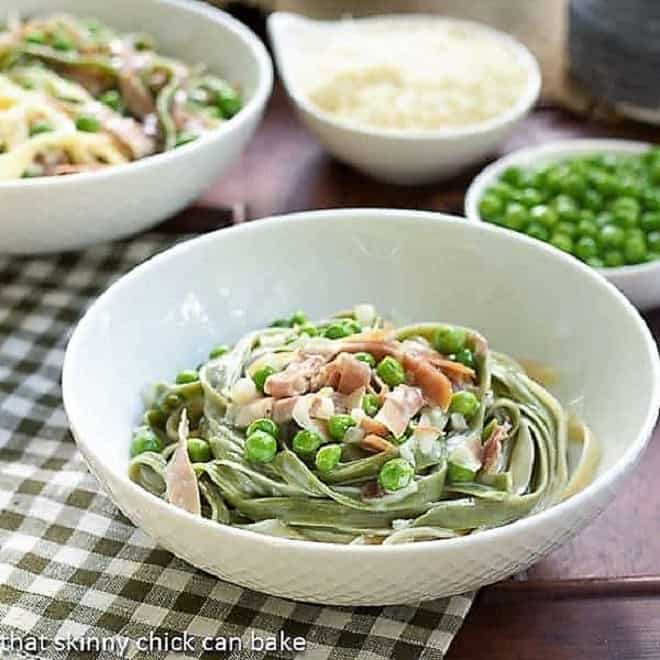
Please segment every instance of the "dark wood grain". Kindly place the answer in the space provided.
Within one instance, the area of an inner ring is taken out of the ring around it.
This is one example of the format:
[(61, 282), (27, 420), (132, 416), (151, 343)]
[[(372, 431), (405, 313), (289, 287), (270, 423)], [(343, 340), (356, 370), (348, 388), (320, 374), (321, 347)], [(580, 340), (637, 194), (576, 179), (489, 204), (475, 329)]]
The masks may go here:
[[(537, 660), (544, 657), (554, 660), (660, 660), (660, 478), (660, 432), (658, 428), (641, 463), (608, 509), (574, 539), (528, 571), (529, 582), (508, 581), (483, 589), (448, 655), (449, 660)], [(230, 223), (235, 205), (250, 219), (313, 208), (365, 206), (428, 209), (461, 214), (465, 187), (483, 164), (448, 182), (431, 186), (404, 187), (378, 183), (329, 157), (297, 119), (283, 91), (277, 86), (261, 127), (242, 159), (192, 209), (163, 225), (173, 231), (204, 231)], [(492, 158), (524, 146), (569, 137), (614, 137), (660, 142), (660, 130), (630, 123), (614, 125), (591, 123), (557, 109), (546, 107), (534, 112)], [(656, 338), (660, 338), (660, 309), (645, 315)]]
[(491, 601), (488, 590), (482, 590), (464, 624), (455, 639), (447, 656), (447, 660), (656, 660), (660, 657), (660, 607), (658, 598), (617, 598), (561, 600), (533, 600), (521, 598), (504, 603), (498, 600)]

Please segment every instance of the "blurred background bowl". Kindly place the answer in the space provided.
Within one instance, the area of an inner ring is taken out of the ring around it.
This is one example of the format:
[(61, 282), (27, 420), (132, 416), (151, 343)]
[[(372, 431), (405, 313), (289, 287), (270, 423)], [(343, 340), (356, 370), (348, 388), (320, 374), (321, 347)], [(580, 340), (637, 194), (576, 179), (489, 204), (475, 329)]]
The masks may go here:
[[(598, 153), (609, 154), (636, 154), (649, 149), (652, 145), (642, 142), (611, 139), (573, 139), (547, 143), (518, 150), (494, 162), (484, 169), (474, 180), (467, 191), (465, 199), (465, 215), (469, 220), (482, 221), (479, 211), (479, 202), (487, 188), (494, 184), (508, 167), (514, 166), (538, 168), (555, 163), (570, 157)], [(635, 306), (641, 309), (648, 309), (660, 305), (660, 260), (642, 264), (595, 269), (621, 290)]]
[(280, 76), (300, 118), (327, 150), (337, 158), (378, 179), (388, 182), (402, 184), (422, 184), (449, 178), (488, 156), (510, 133), (531, 109), (539, 95), (541, 83), (540, 70), (534, 57), (523, 45), (508, 35), (478, 23), (426, 14), (404, 14), (355, 19), (355, 23), (375, 24), (384, 20), (400, 19), (419, 21), (426, 25), (436, 22), (449, 22), (483, 31), (507, 44), (516, 54), (528, 72), (527, 87), (515, 105), (502, 114), (485, 121), (462, 127), (431, 130), (390, 130), (360, 126), (323, 112), (312, 104), (298, 86), (292, 72), (295, 59), (307, 57), (309, 44), (326, 43), (334, 31), (342, 29), (343, 21), (318, 21), (287, 12), (275, 12), (268, 17), (268, 30)]
[(3, 13), (14, 10), (22, 16), (58, 11), (96, 18), (121, 31), (132, 32), (139, 26), (153, 35), (161, 52), (192, 64), (201, 63), (240, 87), (244, 97), (244, 107), (226, 123), (192, 143), (168, 152), (123, 165), (109, 167), (101, 171), (60, 177), (47, 177), (0, 182), (0, 252), (17, 253), (53, 252), (78, 248), (100, 241), (118, 238), (140, 231), (175, 213), (196, 199), (241, 153), (256, 129), (271, 91), (273, 80), (272, 62), (261, 41), (245, 26), (225, 13), (206, 5), (176, 0), (60, 0), (55, 4), (50, 0), (6, 0), (2, 5)]

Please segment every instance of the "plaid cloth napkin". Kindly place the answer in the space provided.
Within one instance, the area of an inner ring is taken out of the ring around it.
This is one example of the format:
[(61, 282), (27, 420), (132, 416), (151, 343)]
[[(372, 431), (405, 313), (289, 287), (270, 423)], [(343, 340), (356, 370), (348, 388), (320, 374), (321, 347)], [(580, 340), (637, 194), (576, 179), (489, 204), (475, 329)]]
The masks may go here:
[[(232, 660), (299, 657), (318, 660), (442, 658), (472, 603), (472, 594), (413, 605), (365, 608), (327, 607), (297, 603), (257, 593), (223, 582), (185, 563), (159, 547), (119, 513), (88, 471), (71, 438), (61, 402), (60, 376), (66, 343), (73, 325), (87, 306), (109, 283), (138, 263), (169, 246), (174, 239), (152, 236), (130, 242), (101, 246), (85, 252), (36, 258), (0, 257), (0, 658), (113, 659), (228, 658)], [(304, 638), (305, 651), (290, 651), (294, 637)]]

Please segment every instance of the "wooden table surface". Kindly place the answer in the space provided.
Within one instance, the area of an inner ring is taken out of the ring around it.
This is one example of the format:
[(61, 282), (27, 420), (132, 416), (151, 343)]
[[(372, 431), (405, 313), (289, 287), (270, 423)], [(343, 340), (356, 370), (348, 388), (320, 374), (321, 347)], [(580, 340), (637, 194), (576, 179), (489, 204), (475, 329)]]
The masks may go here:
[[(610, 508), (572, 541), (528, 570), (529, 582), (509, 581), (483, 589), (449, 653), (448, 660), (536, 660), (543, 657), (553, 660), (613, 660), (660, 659), (660, 432), (658, 428), (640, 466)], [(361, 206), (427, 209), (461, 213), (464, 191), (479, 167), (450, 182), (425, 187), (401, 187), (377, 182), (332, 159), (298, 121), (281, 88), (277, 85), (263, 122), (243, 158), (195, 206), (163, 225), (170, 231), (203, 231), (228, 224), (228, 214), (217, 207), (236, 207), (238, 221), (306, 209)], [(660, 129), (628, 124), (613, 126), (588, 122), (555, 108), (539, 107), (501, 148), (500, 154), (531, 144), (569, 137), (606, 136), (660, 142)], [(660, 335), (660, 309), (645, 315), (657, 339)]]

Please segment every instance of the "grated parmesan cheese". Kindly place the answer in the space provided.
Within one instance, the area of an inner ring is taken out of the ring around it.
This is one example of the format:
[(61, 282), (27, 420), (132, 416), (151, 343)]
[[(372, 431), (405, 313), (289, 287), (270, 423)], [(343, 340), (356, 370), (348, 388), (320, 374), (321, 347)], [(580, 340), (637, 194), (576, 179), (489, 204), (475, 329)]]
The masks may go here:
[(309, 40), (293, 71), (294, 80), (308, 100), (321, 111), (360, 125), (388, 129), (431, 130), (472, 125), (500, 115), (516, 104), (528, 85), (528, 68), (514, 44), (481, 26), (448, 19), (383, 18), (373, 21), (344, 21), (338, 29), (326, 32), (326, 39)]

